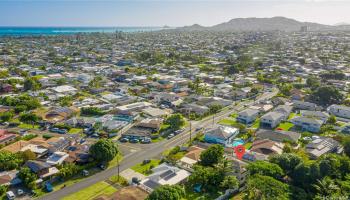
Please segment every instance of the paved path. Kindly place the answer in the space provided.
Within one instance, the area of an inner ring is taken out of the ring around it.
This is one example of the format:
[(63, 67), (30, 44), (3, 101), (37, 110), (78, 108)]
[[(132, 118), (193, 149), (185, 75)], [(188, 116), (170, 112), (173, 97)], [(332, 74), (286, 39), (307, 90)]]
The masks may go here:
[[(129, 168), (141, 162), (145, 159), (150, 159), (158, 156), (167, 149), (183, 144), (189, 140), (190, 135), (189, 128), (186, 128), (183, 133), (180, 134), (169, 140), (164, 140), (158, 143), (155, 143), (148, 145), (148, 148), (126, 155), (120, 164), (120, 172)], [(117, 167), (114, 167), (95, 174), (92, 176), (88, 177), (80, 182), (51, 193), (39, 198), (41, 200), (58, 200), (68, 195), (76, 192), (82, 189), (92, 185), (98, 182), (106, 180), (110, 177), (117, 174)], [(227, 117), (238, 110), (242, 109), (246, 106), (252, 105), (255, 102), (251, 100), (252, 101), (244, 102), (244, 105), (240, 104), (236, 106), (231, 106), (223, 111), (217, 114), (214, 119), (214, 124), (222, 119)], [(208, 117), (200, 121), (192, 122), (192, 130), (194, 130), (198, 127), (207, 128), (211, 127), (213, 123), (213, 117)], [(269, 99), (277, 94), (277, 91), (265, 93), (256, 99), (257, 101)], [(194, 137), (196, 133), (192, 133), (192, 138)]]

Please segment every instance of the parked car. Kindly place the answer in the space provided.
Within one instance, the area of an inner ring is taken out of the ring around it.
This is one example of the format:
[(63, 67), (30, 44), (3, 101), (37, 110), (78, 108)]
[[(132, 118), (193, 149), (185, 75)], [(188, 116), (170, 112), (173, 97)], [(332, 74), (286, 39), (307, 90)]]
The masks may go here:
[(142, 164), (145, 165), (150, 163), (152, 161), (150, 159), (146, 159), (144, 160), (143, 160)]
[(198, 127), (194, 130), (196, 131), (200, 131), (202, 128), (203, 127)]
[(130, 141), (128, 140), (130, 139), (126, 138), (123, 137), (119, 139), (119, 141), (125, 143)]
[(170, 139), (174, 137), (176, 135), (172, 134), (169, 134), (167, 138), (168, 139)]
[(17, 195), (21, 196), (22, 194), (23, 196), (24, 192), (22, 189), (18, 189), (17, 191)]
[(140, 141), (137, 139), (130, 139), (129, 142), (132, 143), (138, 143)]
[(6, 195), (7, 199), (11, 200), (15, 199), (15, 195), (12, 191), (8, 191), (7, 193), (6, 191)]
[(135, 185), (139, 185), (141, 181), (138, 177), (132, 177), (132, 183), (137, 184)]
[(82, 173), (83, 176), (89, 176), (89, 171), (85, 170), (83, 170)]
[(143, 144), (147, 144), (151, 143), (151, 138), (145, 138), (141, 140), (142, 145)]
[(45, 188), (47, 192), (52, 192), (53, 191), (53, 187), (51, 183), (47, 182), (45, 184)]
[(99, 167), (100, 169), (105, 170), (106, 169), (106, 165), (102, 164), (100, 164)]
[(19, 132), (19, 134), (23, 135), (27, 133), (27, 130), (25, 129), (21, 129)]

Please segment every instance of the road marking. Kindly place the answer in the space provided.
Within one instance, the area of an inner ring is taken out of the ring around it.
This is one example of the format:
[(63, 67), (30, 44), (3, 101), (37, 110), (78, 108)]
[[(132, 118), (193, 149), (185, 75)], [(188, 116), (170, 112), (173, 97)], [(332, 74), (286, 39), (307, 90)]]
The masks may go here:
[(138, 150), (138, 151), (142, 149), (140, 147), (136, 147), (124, 144), (120, 144), (120, 143), (116, 145), (129, 148), (136, 150)]

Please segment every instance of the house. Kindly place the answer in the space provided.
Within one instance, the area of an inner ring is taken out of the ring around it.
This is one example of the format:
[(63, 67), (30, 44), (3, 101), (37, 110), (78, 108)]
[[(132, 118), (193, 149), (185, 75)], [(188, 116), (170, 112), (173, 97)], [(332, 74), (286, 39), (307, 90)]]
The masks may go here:
[(37, 174), (40, 178), (44, 178), (49, 177), (53, 175), (58, 173), (60, 171), (55, 167), (50, 167), (52, 166), (48, 163), (42, 161), (36, 160), (28, 160), (27, 162), (26, 160), (25, 166), (27, 166), (33, 172)]
[(301, 136), (301, 134), (296, 132), (291, 131), (287, 131), (279, 130), (278, 131), (272, 130), (260, 130), (256, 132), (256, 138), (259, 139), (268, 139), (272, 141), (279, 142), (289, 141), (294, 142), (298, 142)]
[(332, 105), (327, 108), (327, 112), (330, 114), (337, 116), (337, 117), (346, 118), (350, 119), (350, 107), (340, 105), (336, 105), (334, 104)]
[(340, 143), (331, 138), (314, 136), (312, 141), (308, 144), (306, 146), (306, 150), (312, 159), (316, 159), (321, 156), (328, 153), (341, 153), (342, 149)]
[(51, 165), (58, 165), (62, 164), (65, 159), (69, 157), (69, 155), (67, 153), (63, 152), (59, 152), (57, 151), (52, 154), (47, 158), (46, 162)]
[(231, 100), (227, 100), (219, 97), (199, 97), (197, 101), (197, 104), (202, 105), (204, 105), (208, 107), (215, 105), (219, 105), (223, 107), (225, 107), (231, 105), (233, 102)]
[(16, 170), (12, 170), (10, 171), (6, 171), (0, 172), (0, 185), (7, 186), (11, 186), (20, 184), (22, 181), (17, 177), (18, 173), (18, 171)]
[(267, 155), (282, 154), (284, 145), (282, 144), (284, 143), (277, 142), (267, 139), (259, 139), (254, 141), (250, 149), (250, 151), (261, 153)]
[(137, 124), (138, 127), (141, 127), (154, 129), (154, 131), (158, 131), (159, 130), (161, 125), (162, 125), (163, 119), (159, 118), (147, 118), (145, 119), (144, 119)]
[(188, 104), (182, 105), (182, 107), (180, 109), (181, 112), (184, 113), (189, 114), (191, 113), (196, 114), (201, 116), (204, 115), (209, 112), (210, 109), (206, 106), (202, 106), (192, 103), (193, 104)]
[(0, 129), (0, 144), (4, 144), (6, 145), (12, 142), (13, 140), (14, 142), (17, 136), (16, 134), (10, 133), (6, 130), (2, 129)]
[(274, 128), (276, 127), (285, 119), (285, 115), (283, 113), (279, 112), (272, 111), (267, 113), (261, 117), (260, 122), (261, 127), (266, 128)]
[(139, 186), (140, 187), (145, 190), (149, 192), (151, 192), (158, 187), (162, 185), (173, 185), (181, 183), (185, 181), (189, 177), (191, 173), (185, 170), (170, 165), (166, 163), (164, 163), (152, 169), (152, 174), (142, 181), (141, 182)]
[(170, 114), (170, 111), (165, 109), (162, 109), (150, 107), (148, 108), (146, 108), (142, 110), (143, 113), (148, 116), (153, 117), (162, 117), (166, 116)]
[(222, 127), (221, 125), (214, 128), (208, 130), (204, 133), (205, 137), (204, 138), (205, 142), (210, 143), (219, 144), (223, 145), (227, 147), (232, 147), (232, 144), (235, 137), (239, 134), (239, 130), (238, 129), (233, 127), (223, 126)]
[(324, 121), (322, 122), (326, 122), (328, 120), (329, 116), (329, 114), (324, 112), (318, 111), (317, 111), (301, 110), (300, 112), (301, 116), (310, 118), (314, 118)]
[(321, 127), (325, 122), (321, 120), (314, 118), (305, 117), (301, 116), (302, 117), (295, 117), (289, 121), (292, 123), (296, 126), (301, 128), (303, 132), (304, 131), (308, 131), (313, 132), (315, 133), (320, 131)]
[(152, 104), (148, 102), (138, 102), (134, 103), (121, 106), (116, 107), (116, 110), (118, 114), (129, 115), (131, 115), (136, 112), (140, 112), (144, 109), (151, 106)]
[(246, 109), (238, 113), (238, 116), (236, 118), (237, 121), (244, 124), (250, 124), (254, 122), (259, 115), (259, 110), (253, 109), (247, 108), (249, 109)]
[(273, 109), (273, 105), (271, 104), (256, 104), (249, 107), (251, 109), (259, 110), (259, 114), (262, 114), (268, 112)]
[(63, 86), (59, 86), (52, 88), (51, 88), (53, 92), (63, 94), (67, 94), (65, 95), (71, 94), (75, 94), (77, 91), (77, 89), (69, 85), (61, 85)]
[(197, 146), (191, 146), (187, 151), (187, 153), (179, 160), (177, 164), (183, 168), (190, 171), (192, 170), (192, 166), (198, 162), (200, 161), (200, 154), (206, 149), (201, 148)]
[(293, 101), (293, 106), (295, 109), (304, 110), (308, 110), (313, 111), (318, 110), (318, 106), (314, 103), (304, 101), (300, 101), (297, 100)]
[(279, 112), (283, 114), (284, 116), (284, 120), (286, 120), (289, 116), (292, 111), (293, 107), (289, 105), (281, 105), (277, 106), (274, 110), (275, 112)]
[(46, 120), (48, 120), (50, 122), (59, 122), (65, 120), (66, 120), (73, 115), (74, 111), (73, 109), (66, 107), (57, 107), (59, 108), (54, 108), (47, 112), (45, 116)]

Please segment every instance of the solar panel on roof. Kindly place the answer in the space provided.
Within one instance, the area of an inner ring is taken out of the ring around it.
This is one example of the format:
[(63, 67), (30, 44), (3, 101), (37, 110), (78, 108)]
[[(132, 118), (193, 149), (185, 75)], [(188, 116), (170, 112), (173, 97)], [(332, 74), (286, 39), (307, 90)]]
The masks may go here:
[(158, 183), (151, 180), (149, 180), (145, 182), (142, 184), (148, 187), (148, 188), (152, 188), (153, 189), (161, 185), (159, 184)]

